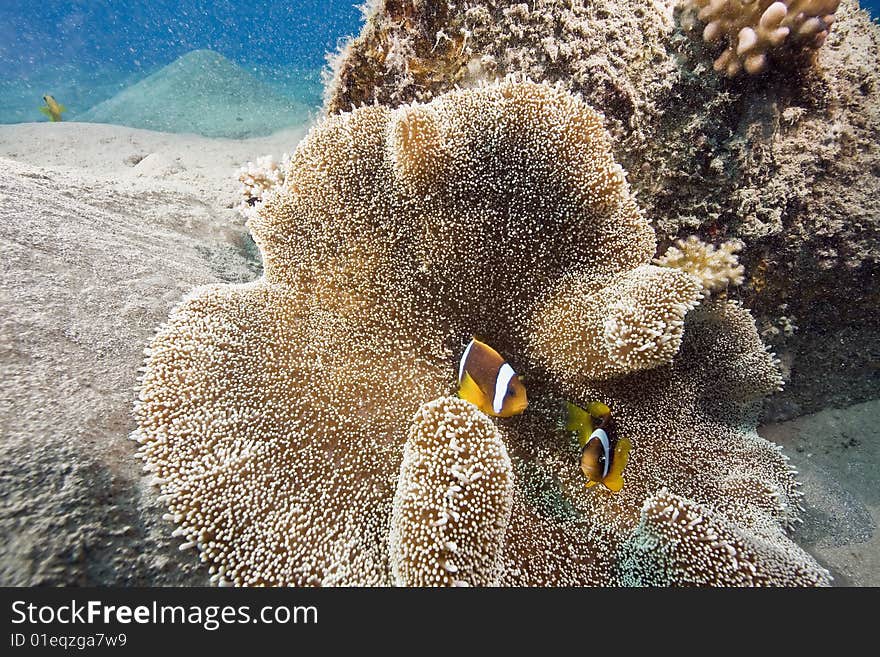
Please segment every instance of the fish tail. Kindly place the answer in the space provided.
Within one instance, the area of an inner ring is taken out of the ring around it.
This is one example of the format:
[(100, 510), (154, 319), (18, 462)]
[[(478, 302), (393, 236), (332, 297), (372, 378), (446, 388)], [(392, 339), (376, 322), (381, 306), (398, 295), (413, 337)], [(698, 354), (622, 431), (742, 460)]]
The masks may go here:
[(610, 416), (610, 408), (602, 402), (594, 401), (587, 404), (586, 410), (592, 417), (598, 419)]
[(624, 484), (623, 476), (617, 475), (613, 475), (609, 474), (602, 482), (604, 486), (613, 492), (617, 492), (621, 490)]

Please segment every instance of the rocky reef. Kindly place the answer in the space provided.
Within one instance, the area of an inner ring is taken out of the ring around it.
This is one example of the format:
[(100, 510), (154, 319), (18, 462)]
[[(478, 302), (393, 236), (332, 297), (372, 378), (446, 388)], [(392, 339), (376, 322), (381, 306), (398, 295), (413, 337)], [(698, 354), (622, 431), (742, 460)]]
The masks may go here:
[[(679, 268), (650, 264), (656, 250), (655, 235), (637, 204), (598, 113), (562, 86), (507, 80), (392, 108), (380, 105), (331, 116), (314, 128), (292, 155), (281, 186), (258, 203), (248, 224), (263, 255), (264, 275), (255, 283), (198, 287), (176, 308), (149, 347), (137, 407), (139, 452), (185, 547), (196, 549), (220, 585), (499, 584), (503, 585), (728, 584), (823, 585), (830, 575), (785, 534), (797, 518), (799, 497), (792, 471), (778, 448), (755, 433), (756, 403), (782, 383), (775, 361), (760, 341), (750, 314), (732, 300), (700, 304), (707, 283)], [(528, 377), (530, 410), (510, 420), (494, 420), (453, 396), (457, 358), (474, 333), (487, 340)], [(599, 399), (613, 409), (617, 430), (633, 444), (622, 492), (585, 488), (575, 439), (559, 427), (565, 400), (580, 404)]]
[[(423, 102), (456, 87), (466, 87), (514, 73), (536, 80), (563, 84), (605, 115), (616, 160), (622, 164), (651, 225), (656, 229), (661, 253), (677, 239), (696, 234), (712, 245), (733, 238), (743, 242), (741, 259), (746, 268), (746, 283), (735, 293), (755, 314), (762, 334), (780, 354), (788, 379), (785, 392), (773, 397), (769, 417), (789, 416), (877, 396), (878, 384), (872, 364), (879, 357), (876, 280), (880, 254), (880, 29), (853, 0), (774, 3), (712, 2), (701, 20), (695, 11), (707, 3), (672, 0), (597, 2), (486, 0), (424, 2), (420, 0), (375, 0), (369, 4), (364, 30), (334, 57), (325, 106), (330, 114), (375, 102), (393, 107), (415, 100)], [(737, 40), (750, 21), (755, 22), (755, 44), (746, 33), (742, 56), (757, 55), (761, 18), (768, 10), (767, 29), (788, 31), (779, 48), (767, 40), (767, 58), (753, 60), (755, 75), (729, 77), (730, 56), (721, 73), (714, 71), (719, 45), (704, 41), (705, 29), (715, 21)]]

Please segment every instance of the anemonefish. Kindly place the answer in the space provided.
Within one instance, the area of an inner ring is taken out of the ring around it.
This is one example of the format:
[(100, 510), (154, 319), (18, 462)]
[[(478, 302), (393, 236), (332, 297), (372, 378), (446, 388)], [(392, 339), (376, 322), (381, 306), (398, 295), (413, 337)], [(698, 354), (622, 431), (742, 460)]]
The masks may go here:
[(57, 122), (62, 120), (61, 114), (67, 110), (65, 106), (60, 104), (50, 95), (46, 95), (42, 97), (46, 105), (44, 106), (40, 106), (39, 109), (42, 113), (49, 117), (50, 121)]
[(580, 458), (580, 467), (587, 479), (587, 488), (600, 483), (613, 492), (620, 491), (624, 483), (622, 473), (627, 463), (631, 444), (630, 440), (624, 437), (615, 440), (610, 409), (606, 405), (599, 402), (592, 402), (584, 409), (567, 402), (567, 419), (565, 427), (567, 431), (576, 431), (582, 450)]
[(522, 413), (528, 405), (525, 387), (513, 369), (500, 354), (486, 344), (473, 338), (466, 347), (459, 365), (459, 397), (473, 404), (486, 414), (499, 417), (509, 417)]

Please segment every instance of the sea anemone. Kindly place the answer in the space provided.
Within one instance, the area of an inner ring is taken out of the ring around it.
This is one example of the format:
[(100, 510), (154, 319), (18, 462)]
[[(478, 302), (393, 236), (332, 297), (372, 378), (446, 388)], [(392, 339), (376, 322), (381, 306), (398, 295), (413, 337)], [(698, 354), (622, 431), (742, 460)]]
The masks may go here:
[[(196, 547), (218, 582), (241, 585), (476, 584), (621, 584), (619, 565), (646, 499), (664, 488), (707, 507), (746, 533), (770, 527), (773, 541), (788, 545), (782, 528), (793, 520), (798, 497), (792, 473), (775, 447), (750, 430), (749, 406), (779, 385), (779, 375), (747, 312), (730, 303), (691, 311), (702, 291), (696, 279), (679, 270), (649, 265), (655, 246), (653, 233), (638, 210), (597, 112), (559, 87), (510, 81), (449, 93), (424, 106), (371, 107), (328, 118), (313, 129), (293, 154), (284, 185), (260, 206), (248, 224), (264, 256), (265, 274), (256, 283), (197, 288), (172, 314), (148, 350), (138, 407), (140, 452), (187, 547)], [(581, 404), (597, 398), (612, 408), (616, 428), (634, 444), (624, 487), (617, 495), (585, 487), (573, 441), (557, 429), (562, 399)], [(473, 334), (483, 336), (528, 379), (530, 411), (509, 421), (496, 421), (448, 395), (454, 389), (457, 358)], [(571, 355), (583, 353), (597, 371), (568, 370), (570, 360), (554, 360), (554, 339)], [(828, 577), (807, 555), (785, 551), (821, 583)], [(586, 349), (572, 338), (585, 314), (582, 330), (605, 346)], [(446, 517), (449, 534), (435, 530)]]

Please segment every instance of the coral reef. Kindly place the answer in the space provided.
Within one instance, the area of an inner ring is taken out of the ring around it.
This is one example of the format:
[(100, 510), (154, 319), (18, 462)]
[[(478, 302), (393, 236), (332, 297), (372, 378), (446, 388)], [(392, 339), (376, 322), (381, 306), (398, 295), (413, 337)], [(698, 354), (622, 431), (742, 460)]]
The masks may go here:
[(714, 69), (732, 77), (744, 70), (753, 75), (765, 71), (770, 55), (782, 52), (790, 54), (801, 49), (815, 49), (822, 46), (834, 21), (834, 14), (841, 0), (686, 0), (690, 6), (698, 10), (697, 16), (703, 24), (702, 37), (708, 43), (726, 42), (727, 46), (714, 62)]
[(678, 240), (675, 245), (668, 248), (663, 255), (655, 259), (654, 263), (661, 266), (673, 267), (689, 273), (701, 282), (704, 293), (718, 292), (731, 285), (736, 286), (744, 282), (744, 267), (740, 265), (736, 253), (742, 249), (742, 243), (734, 239), (723, 243), (718, 247), (704, 242), (697, 236), (691, 236), (686, 239)]
[(500, 555), (513, 501), (513, 473), (505, 445), (493, 422), (469, 402), (451, 397), (436, 400), (420, 408), (404, 449), (401, 472), (393, 505), (389, 542), (391, 567), (396, 585), (425, 586), (495, 585), (499, 576)]
[[(696, 279), (678, 270), (648, 264), (655, 250), (653, 234), (636, 206), (597, 113), (559, 87), (509, 81), (446, 94), (425, 105), (365, 108), (324, 120), (295, 151), (284, 187), (262, 204), (248, 224), (264, 256), (264, 278), (249, 285), (200, 287), (174, 311), (149, 348), (137, 407), (139, 451), (187, 547), (197, 548), (219, 584), (287, 584), (494, 583), (508, 585), (624, 583), (619, 567), (646, 499), (664, 489), (706, 507), (743, 536), (759, 535), (819, 584), (828, 576), (812, 559), (792, 548), (782, 529), (795, 519), (798, 495), (792, 473), (777, 448), (754, 433), (754, 404), (781, 384), (776, 365), (759, 340), (750, 314), (730, 302), (684, 313), (702, 293)], [(530, 412), (498, 423), (447, 397), (455, 384), (456, 360), (473, 333), (484, 336), (528, 379)], [(633, 441), (625, 488), (617, 495), (585, 488), (574, 439), (558, 429), (563, 398), (581, 404), (596, 398), (612, 407), (617, 429)], [(621, 337), (616, 377), (585, 378), (552, 361), (552, 343), (571, 334), (584, 304), (611, 323), (588, 323), (597, 340)], [(469, 506), (437, 508), (448, 492), (461, 493)], [(755, 577), (754, 582), (791, 583), (772, 569)], [(563, 325), (549, 326), (547, 304), (557, 309)], [(623, 357), (642, 350), (654, 353), (648, 362)], [(445, 517), (452, 537), (430, 530)], [(725, 569), (716, 583), (739, 582)], [(669, 303), (647, 301), (651, 289)], [(543, 326), (544, 341), (534, 339), (535, 326)], [(451, 481), (467, 476), (470, 488)], [(623, 302), (607, 308), (606, 297)]]
[(780, 334), (775, 346), (792, 361), (792, 379), (775, 407), (807, 412), (832, 401), (845, 404), (876, 396), (878, 386), (865, 384), (866, 355), (876, 351), (877, 321), (875, 283), (880, 257), (880, 31), (855, 0), (842, 0), (825, 44), (797, 66), (769, 67), (764, 75), (731, 79), (711, 71), (709, 46), (686, 29), (691, 11), (679, 7), (679, 0), (569, 2), (565, 0), (473, 0), (466, 2), (371, 1), (364, 30), (333, 59), (333, 76), (326, 90), (326, 109), (332, 113), (369, 102), (396, 106), (414, 99), (424, 102), (449, 90), (512, 73), (523, 74), (536, 81), (560, 82), (605, 115), (617, 161), (622, 164), (662, 247), (694, 233), (710, 244), (737, 238), (744, 243), (741, 260), (750, 276), (736, 292), (764, 324), (775, 324), (780, 315), (799, 317), (799, 333)]
[(240, 191), (242, 209), (244, 210), (266, 200), (272, 192), (278, 189), (284, 182), (290, 163), (290, 156), (286, 152), (282, 157), (281, 162), (277, 162), (272, 155), (266, 155), (258, 158), (254, 161), (249, 161), (239, 169), (238, 179), (241, 184)]

